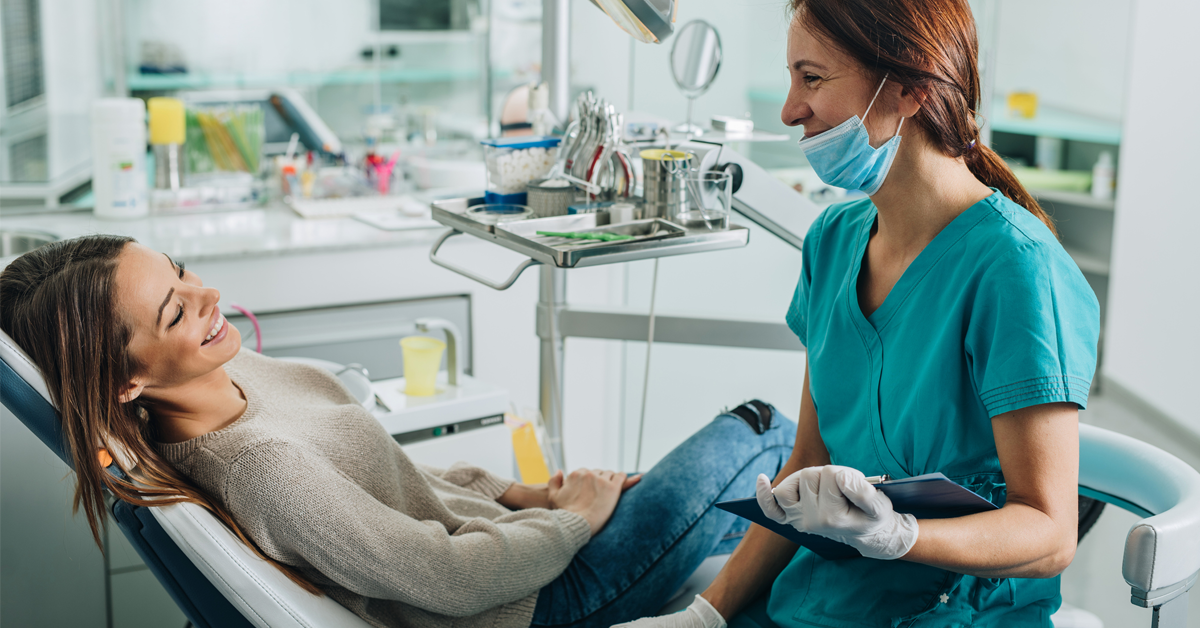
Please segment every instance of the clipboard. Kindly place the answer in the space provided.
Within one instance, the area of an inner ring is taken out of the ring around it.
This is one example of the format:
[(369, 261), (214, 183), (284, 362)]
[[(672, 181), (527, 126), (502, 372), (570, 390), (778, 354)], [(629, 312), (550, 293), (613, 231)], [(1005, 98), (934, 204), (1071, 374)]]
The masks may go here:
[[(873, 485), (889, 497), (896, 512), (910, 514), (919, 519), (953, 518), (998, 509), (995, 505), (977, 494), (951, 481), (943, 474), (939, 472), (906, 478), (886, 481)], [(716, 507), (751, 521), (809, 549), (826, 560), (831, 560), (862, 557), (854, 547), (821, 536), (798, 531), (794, 527), (777, 523), (766, 516), (759, 507), (756, 497), (716, 503)]]

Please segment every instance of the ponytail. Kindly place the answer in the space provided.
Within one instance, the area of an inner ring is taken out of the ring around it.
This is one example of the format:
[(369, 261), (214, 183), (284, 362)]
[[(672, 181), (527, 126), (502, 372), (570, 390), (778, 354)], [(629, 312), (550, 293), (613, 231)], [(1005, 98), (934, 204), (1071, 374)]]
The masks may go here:
[(1023, 186), (1009, 167), (994, 150), (977, 142), (963, 153), (963, 157), (971, 173), (984, 184), (998, 190), (1013, 202), (1025, 208), (1046, 225), (1054, 235), (1058, 235), (1054, 222), (1037, 201)]

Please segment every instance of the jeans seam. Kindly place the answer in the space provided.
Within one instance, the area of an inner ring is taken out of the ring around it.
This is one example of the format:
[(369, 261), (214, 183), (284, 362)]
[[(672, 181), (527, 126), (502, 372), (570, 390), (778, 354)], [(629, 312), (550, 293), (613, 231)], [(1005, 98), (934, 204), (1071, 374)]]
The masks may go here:
[[(582, 622), (613, 604), (634, 588), (636, 584), (678, 544), (680, 540), (692, 530), (701, 518), (711, 510), (719, 497), (733, 481), (738, 476), (756, 460), (766, 454), (778, 449), (789, 449), (790, 445), (782, 444), (780, 445), (770, 445), (745, 462), (722, 488), (708, 505), (691, 522), (684, 530), (675, 537), (667, 548), (639, 574), (631, 580), (630, 585), (613, 598), (572, 622), (563, 624), (541, 624), (541, 626), (568, 626)], [(740, 422), (744, 423), (740, 418), (734, 417)]]

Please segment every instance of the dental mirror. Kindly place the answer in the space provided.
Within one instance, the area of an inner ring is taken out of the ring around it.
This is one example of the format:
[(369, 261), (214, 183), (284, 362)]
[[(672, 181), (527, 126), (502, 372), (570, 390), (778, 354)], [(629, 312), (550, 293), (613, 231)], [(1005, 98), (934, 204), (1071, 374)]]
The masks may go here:
[(684, 25), (675, 36), (670, 57), (671, 69), (674, 80), (680, 90), (688, 99), (686, 123), (675, 128), (675, 131), (695, 135), (701, 134), (704, 130), (692, 123), (692, 112), (694, 100), (707, 91), (713, 82), (719, 69), (722, 57), (722, 46), (717, 30), (710, 24), (702, 20), (694, 20)]

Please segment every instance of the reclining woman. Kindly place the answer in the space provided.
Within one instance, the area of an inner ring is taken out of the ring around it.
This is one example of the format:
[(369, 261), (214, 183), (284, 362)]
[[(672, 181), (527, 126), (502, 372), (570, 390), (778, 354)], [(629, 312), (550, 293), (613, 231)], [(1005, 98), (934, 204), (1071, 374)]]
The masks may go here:
[[(242, 348), (240, 334), (218, 311), (219, 292), (166, 256), (121, 236), (90, 236), (46, 245), (15, 260), (0, 275), (0, 327), (25, 349), (40, 369), (60, 414), (77, 473), (76, 508), (82, 505), (95, 534), (104, 512), (103, 490), (138, 506), (193, 501), (213, 512), (251, 548), (313, 594), (326, 594), (375, 626), (607, 626), (656, 612), (708, 554), (731, 551), (746, 526), (711, 506), (718, 501), (752, 494), (757, 474), (777, 475), (790, 454), (796, 426), (762, 403), (718, 416), (643, 476), (582, 469), (537, 486), (514, 483), (462, 462), (445, 471), (414, 464), (385, 430), (332, 375), (320, 369), (268, 358)], [(106, 449), (130, 482), (106, 473)]]

